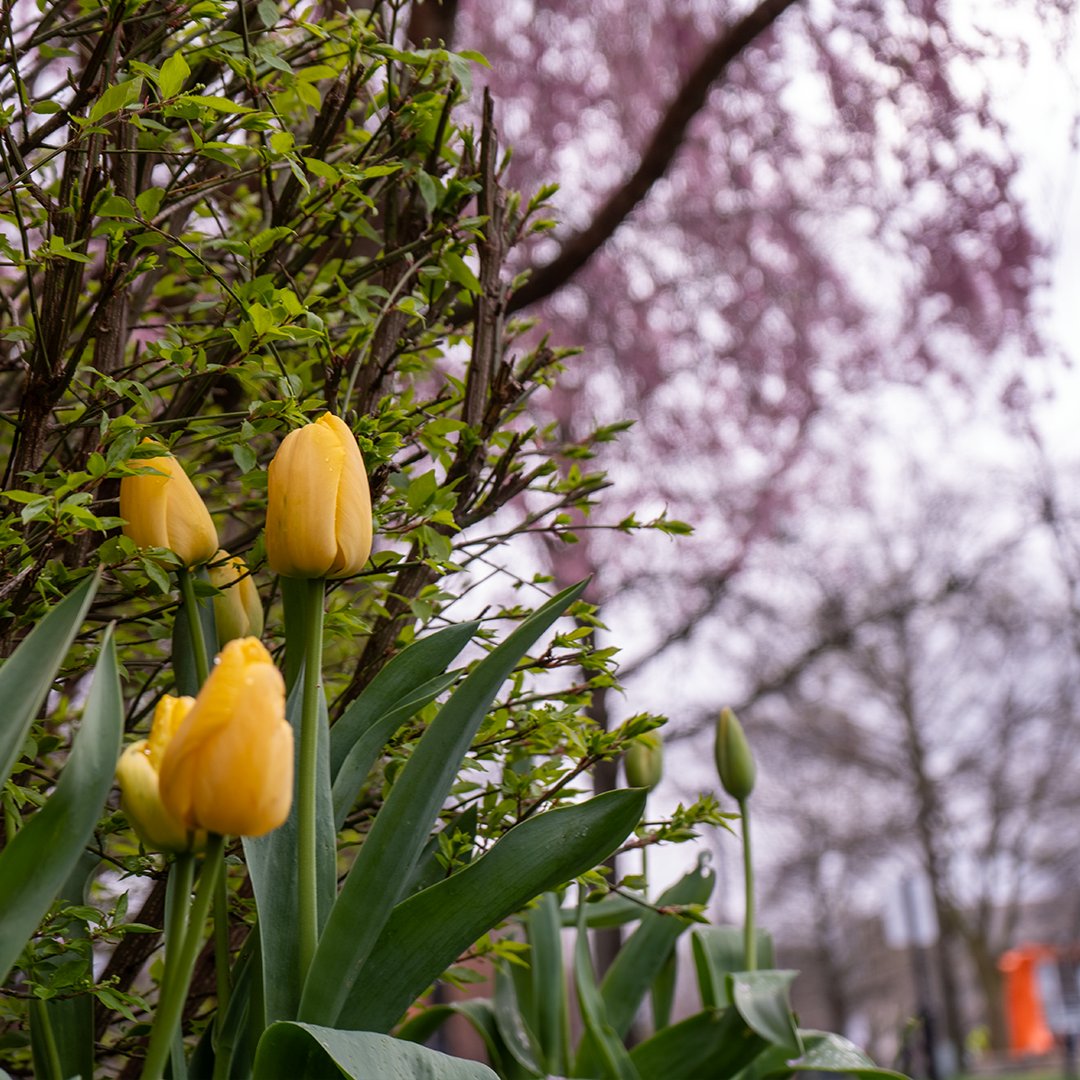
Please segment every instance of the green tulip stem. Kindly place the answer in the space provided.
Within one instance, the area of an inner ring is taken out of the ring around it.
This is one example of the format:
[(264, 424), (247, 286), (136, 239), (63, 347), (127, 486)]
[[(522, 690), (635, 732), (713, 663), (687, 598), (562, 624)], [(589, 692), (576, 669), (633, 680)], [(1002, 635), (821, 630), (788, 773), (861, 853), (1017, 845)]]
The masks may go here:
[(298, 773), (298, 797), (297, 804), (299, 895), (298, 899), (300, 978), (301, 986), (305, 980), (317, 947), (318, 932), (316, 847), (317, 841), (316, 803), (318, 768), (319, 697), (322, 691), (322, 648), (325, 595), (325, 582), (322, 578), (309, 580), (304, 624), (305, 640), (302, 705)]
[[(169, 870), (167, 884), (165, 916), (165, 967), (167, 972), (174, 957), (179, 957), (188, 922), (195, 867), (195, 858), (191, 851), (178, 853)], [(182, 1075), (177, 1068), (183, 1061), (183, 1045), (180, 1030), (174, 1033), (171, 1049), (174, 1075)]]
[(745, 896), (744, 943), (745, 971), (755, 971), (757, 967), (754, 886), (754, 877), (752, 859), (749, 816), (747, 799), (742, 798), (738, 802), (742, 825), (742, 838), (744, 869)]
[(47, 1070), (47, 1080), (64, 1080), (65, 1072), (63, 1068), (55, 1035), (48, 1012), (48, 1007), (45, 1001), (32, 999), (30, 1003), (31, 1021), (40, 1038), (41, 1049), (46, 1060)]
[(143, 1080), (161, 1080), (169, 1057), (174, 1033), (178, 1030), (195, 962), (202, 943), (203, 931), (223, 865), (224, 838), (216, 834), (208, 834), (203, 863), (181, 944), (168, 950), (162, 988), (152, 1029), (148, 1051), (141, 1076)]
[(193, 574), (186, 568), (180, 568), (177, 573), (183, 601), (187, 615), (197, 677), (200, 687), (206, 682), (209, 672), (209, 665), (206, 643), (200, 611), (195, 591)]
[(223, 1027), (231, 993), (228, 894), (227, 872), (218, 873), (214, 894), (214, 942), (217, 1003), (215, 1021), (215, 1031), (220, 1032)]
[(643, 891), (647, 899), (649, 893), (648, 876), (648, 844), (641, 846), (641, 873), (643, 881)]

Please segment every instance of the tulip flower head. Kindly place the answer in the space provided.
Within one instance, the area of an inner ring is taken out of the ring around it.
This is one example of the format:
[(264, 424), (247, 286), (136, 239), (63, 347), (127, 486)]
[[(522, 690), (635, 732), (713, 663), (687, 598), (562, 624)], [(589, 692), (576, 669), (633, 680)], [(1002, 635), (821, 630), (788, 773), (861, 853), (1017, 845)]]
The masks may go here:
[(730, 708), (724, 708), (720, 714), (717, 725), (715, 748), (715, 759), (722, 786), (731, 797), (741, 801), (749, 797), (756, 781), (756, 765), (742, 726)]
[(130, 461), (131, 467), (155, 471), (123, 477), (120, 487), (120, 515), (127, 520), (122, 531), (140, 547), (161, 547), (171, 549), (186, 567), (209, 561), (218, 549), (218, 538), (211, 516), (196, 489), (174, 456), (164, 453), (158, 456)]
[(285, 684), (263, 644), (250, 636), (227, 643), (193, 705), (166, 750), (160, 773), (161, 798), (165, 806), (187, 829), (200, 829), (224, 835), (260, 836), (280, 826), (288, 817), (293, 793), (293, 732), (285, 717)]
[(210, 583), (221, 591), (213, 600), (215, 620), (219, 643), (224, 644), (237, 638), (252, 636), (261, 637), (264, 621), (262, 602), (253, 579), (243, 559), (238, 556), (232, 556), (220, 549), (215, 557), (215, 565), (209, 566), (208, 573)]
[(372, 540), (372, 510), (365, 464), (353, 433), (340, 418), (327, 413), (311, 424), (293, 431), (283, 440), (269, 468), (266, 537), (267, 560), (272, 571), (283, 576), (299, 578), (344, 578), (360, 572), (370, 555)]
[(651, 731), (642, 734), (631, 741), (625, 755), (624, 767), (627, 782), (630, 787), (643, 787), (651, 791), (660, 783), (663, 771), (663, 748), (659, 732)]
[(192, 847), (201, 848), (205, 843), (205, 833), (190, 834), (187, 828), (165, 808), (160, 797), (159, 773), (165, 750), (183, 719), (194, 704), (194, 698), (165, 695), (156, 706), (149, 738), (132, 743), (125, 749), (117, 766), (117, 778), (121, 791), (121, 807), (146, 848), (159, 851), (182, 852)]

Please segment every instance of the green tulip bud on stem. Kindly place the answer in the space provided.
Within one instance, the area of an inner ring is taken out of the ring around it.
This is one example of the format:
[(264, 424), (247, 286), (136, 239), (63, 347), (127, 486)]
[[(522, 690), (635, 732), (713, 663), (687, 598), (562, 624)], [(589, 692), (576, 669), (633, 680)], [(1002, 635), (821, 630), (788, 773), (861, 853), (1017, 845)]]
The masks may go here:
[(636, 737), (629, 743), (624, 760), (624, 768), (628, 786), (645, 788), (651, 791), (659, 784), (663, 773), (663, 748), (659, 732), (650, 731)]
[(717, 725), (715, 755), (720, 781), (725, 791), (737, 801), (742, 821), (742, 834), (745, 894), (744, 947), (744, 962), (746, 971), (756, 970), (756, 941), (754, 883), (749, 820), (748, 799), (753, 789), (756, 777), (756, 765), (742, 727), (731, 708), (724, 708), (720, 714)]
[(340, 579), (360, 573), (371, 552), (373, 523), (369, 484), (361, 451), (349, 426), (337, 416), (326, 412), (315, 421), (289, 433), (282, 441), (269, 467), (265, 540), (268, 566), (278, 576), (306, 580), (303, 614), (304, 670), (297, 779), (298, 925), (301, 982), (305, 978), (317, 945), (316, 804), (319, 699), (322, 692), (322, 642), (326, 579)]
[(731, 708), (724, 708), (719, 715), (715, 747), (716, 764), (722, 786), (726, 792), (738, 801), (746, 799), (752, 791), (756, 777), (756, 766), (742, 727)]

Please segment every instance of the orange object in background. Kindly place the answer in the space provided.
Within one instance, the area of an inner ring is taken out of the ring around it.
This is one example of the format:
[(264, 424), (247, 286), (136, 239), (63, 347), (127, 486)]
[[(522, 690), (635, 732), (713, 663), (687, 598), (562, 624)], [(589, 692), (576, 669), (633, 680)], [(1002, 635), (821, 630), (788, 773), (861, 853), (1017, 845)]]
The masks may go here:
[(1009, 1035), (1009, 1052), (1013, 1056), (1043, 1055), (1053, 1050), (1056, 1042), (1054, 1034), (1048, 1025), (1039, 986), (1038, 968), (1045, 963), (1057, 964), (1057, 952), (1048, 946), (1027, 945), (1012, 949), (1003, 954), (997, 965), (1004, 978), (1004, 1003)]

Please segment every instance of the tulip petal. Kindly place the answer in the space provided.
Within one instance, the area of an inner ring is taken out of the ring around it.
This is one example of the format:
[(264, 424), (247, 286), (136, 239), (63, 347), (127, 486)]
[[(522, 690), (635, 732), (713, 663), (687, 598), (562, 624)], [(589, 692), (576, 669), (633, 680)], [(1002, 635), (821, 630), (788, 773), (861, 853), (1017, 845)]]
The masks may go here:
[(121, 482), (120, 513), (127, 521), (122, 531), (140, 547), (152, 546), (168, 548), (176, 553), (185, 566), (197, 565), (212, 558), (218, 546), (217, 532), (210, 514), (194, 486), (174, 456), (167, 455), (134, 461), (133, 465), (151, 468), (157, 472), (125, 477)]
[(158, 774), (149, 755), (146, 740), (139, 740), (125, 748), (115, 771), (121, 790), (121, 807), (139, 837), (147, 848), (164, 851), (185, 851), (188, 847), (188, 834), (183, 825), (169, 813), (160, 798)]
[(124, 477), (120, 487), (120, 515), (127, 521), (122, 530), (138, 547), (168, 547), (167, 509), (166, 490), (169, 480), (169, 471), (164, 458), (137, 460), (133, 465), (154, 469), (158, 472)]
[(291, 804), (293, 783), (293, 735), (285, 717), (284, 682), (265, 649), (254, 637), (229, 642), (167, 750), (160, 773), (161, 797), (167, 808), (187, 826), (221, 834), (259, 836), (284, 822)]
[(341, 419), (331, 414), (326, 414), (318, 421), (333, 431), (343, 449), (343, 466), (338, 488), (335, 508), (337, 553), (327, 576), (332, 578), (352, 576), (362, 569), (370, 554), (372, 543), (372, 524), (370, 490), (364, 461), (352, 431)]
[(291, 432), (282, 442), (269, 468), (266, 543), (268, 564), (274, 572), (285, 576), (317, 578), (325, 576), (337, 557), (336, 506), (345, 455), (342, 443), (332, 429), (316, 422)]

